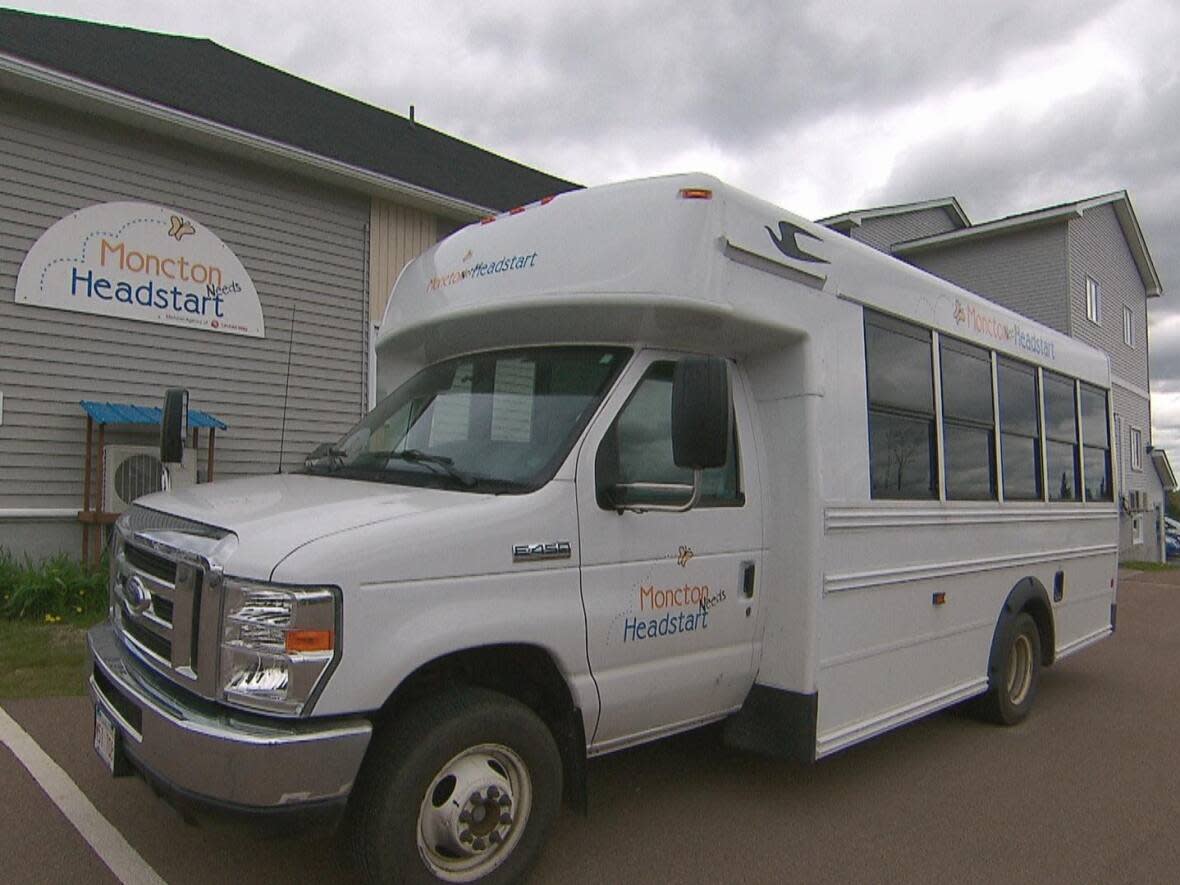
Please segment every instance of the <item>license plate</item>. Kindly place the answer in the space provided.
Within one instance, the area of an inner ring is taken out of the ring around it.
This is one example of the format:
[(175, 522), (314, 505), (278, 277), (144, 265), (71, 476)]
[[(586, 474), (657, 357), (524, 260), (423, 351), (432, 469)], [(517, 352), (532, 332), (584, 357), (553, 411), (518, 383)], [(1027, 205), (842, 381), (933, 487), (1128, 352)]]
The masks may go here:
[(101, 707), (95, 706), (94, 735), (94, 748), (97, 754), (112, 775), (116, 774), (116, 767), (119, 735), (114, 722)]

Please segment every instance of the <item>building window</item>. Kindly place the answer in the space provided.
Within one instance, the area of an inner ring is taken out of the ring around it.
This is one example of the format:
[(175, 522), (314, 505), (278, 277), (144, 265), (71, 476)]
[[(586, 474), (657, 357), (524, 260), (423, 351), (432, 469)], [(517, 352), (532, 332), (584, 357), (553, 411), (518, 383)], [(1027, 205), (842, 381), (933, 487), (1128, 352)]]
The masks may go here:
[(990, 351), (949, 338), (940, 338), (940, 351), (943, 409), (943, 435), (946, 499), (993, 499), (997, 498), (993, 395)]
[(929, 499), (938, 497), (931, 336), (929, 330), (865, 310), (865, 334), (871, 493), (872, 498), (903, 499)]
[(1139, 428), (1131, 427), (1129, 443), (1130, 465), (1132, 470), (1138, 471), (1142, 471), (1142, 459), (1141, 455), (1142, 445), (1142, 434)]
[(1100, 300), (1101, 296), (1099, 284), (1087, 275), (1086, 280), (1086, 313), (1087, 319), (1094, 323), (1100, 323), (1101, 315), (1101, 307)]
[(1128, 307), (1123, 307), (1123, 332), (1124, 342), (1127, 346), (1134, 347), (1134, 331), (1132, 310)]
[(1078, 432), (1075, 392), (1075, 382), (1071, 379), (1049, 372), (1043, 372), (1043, 385), (1045, 421), (1047, 479), (1049, 499), (1053, 501), (1080, 500), (1080, 491), (1078, 479), (1079, 469)]
[(1041, 462), (1040, 412), (1036, 370), (1033, 366), (1000, 356), (997, 365), (1001, 439), (1001, 457), (1005, 500), (1040, 500), (1043, 496), (1043, 488)]
[(1082, 420), (1082, 451), (1084, 482), (1084, 496), (1086, 501), (1113, 501), (1111, 474), (1111, 452), (1106, 391), (1085, 384), (1080, 384), (1080, 400)]

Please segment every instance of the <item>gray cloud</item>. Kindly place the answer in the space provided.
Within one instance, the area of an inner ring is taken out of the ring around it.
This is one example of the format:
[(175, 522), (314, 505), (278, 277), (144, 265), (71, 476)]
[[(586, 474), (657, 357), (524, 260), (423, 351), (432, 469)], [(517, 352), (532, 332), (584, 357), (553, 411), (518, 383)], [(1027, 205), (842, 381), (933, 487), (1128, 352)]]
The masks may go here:
[[(745, 0), (699, 4), (676, 0), (522, 3), (498, 0), (460, 6), (415, 0), (394, 4), (353, 0), (327, 16), (320, 0), (243, 4), (234, 0), (198, 0), (178, 6), (123, 0), (16, 0), (20, 7), (203, 37), (337, 90), (404, 115), (412, 102), (424, 123), (541, 168), (586, 184), (668, 170), (693, 162), (806, 214), (820, 215), (866, 206), (956, 194), (975, 221), (1128, 188), (1167, 291), (1180, 282), (1180, 62), (1173, 49), (1180, 26), (1180, 12), (1161, 0), (1079, 0), (1068, 5), (1020, 0), (952, 4), (942, 0), (865, 0), (840, 3)], [(1023, 87), (1046, 98), (1040, 111), (982, 103), (979, 97), (1007, 77), (1089, 52), (1096, 70), (1112, 56), (1116, 63), (1105, 80), (1079, 84), (1049, 77)], [(1180, 298), (1168, 294), (1151, 304), (1154, 384), (1161, 397), (1180, 390)], [(1161, 437), (1180, 427), (1180, 398), (1155, 412), (1170, 422)], [(949, 119), (963, 121), (956, 132), (943, 125)]]

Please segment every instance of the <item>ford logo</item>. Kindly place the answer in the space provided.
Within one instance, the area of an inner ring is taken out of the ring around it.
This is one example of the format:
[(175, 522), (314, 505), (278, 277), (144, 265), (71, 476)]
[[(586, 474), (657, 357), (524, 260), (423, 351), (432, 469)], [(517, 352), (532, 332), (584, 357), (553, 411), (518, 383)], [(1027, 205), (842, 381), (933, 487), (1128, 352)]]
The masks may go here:
[(132, 576), (124, 586), (124, 596), (131, 611), (137, 614), (141, 614), (147, 611), (151, 605), (151, 595), (141, 579), (137, 576)]

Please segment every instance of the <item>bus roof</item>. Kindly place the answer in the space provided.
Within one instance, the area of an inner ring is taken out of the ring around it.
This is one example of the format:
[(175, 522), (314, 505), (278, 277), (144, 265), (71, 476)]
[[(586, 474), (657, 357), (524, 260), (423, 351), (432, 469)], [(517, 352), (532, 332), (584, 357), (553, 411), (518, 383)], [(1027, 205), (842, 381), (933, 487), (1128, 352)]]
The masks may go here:
[[(873, 308), (1023, 360), (1109, 387), (1109, 362), (1105, 354), (983, 298), (831, 230), (699, 173), (639, 180), (569, 192), (461, 229), (410, 263), (397, 280), (383, 319), (377, 348), (383, 353), (425, 348), (430, 359), (479, 348), (565, 341), (632, 341), (741, 355), (785, 336), (801, 337), (814, 333), (789, 293), (823, 294)], [(776, 288), (728, 286), (730, 265), (736, 262), (779, 277)]]

